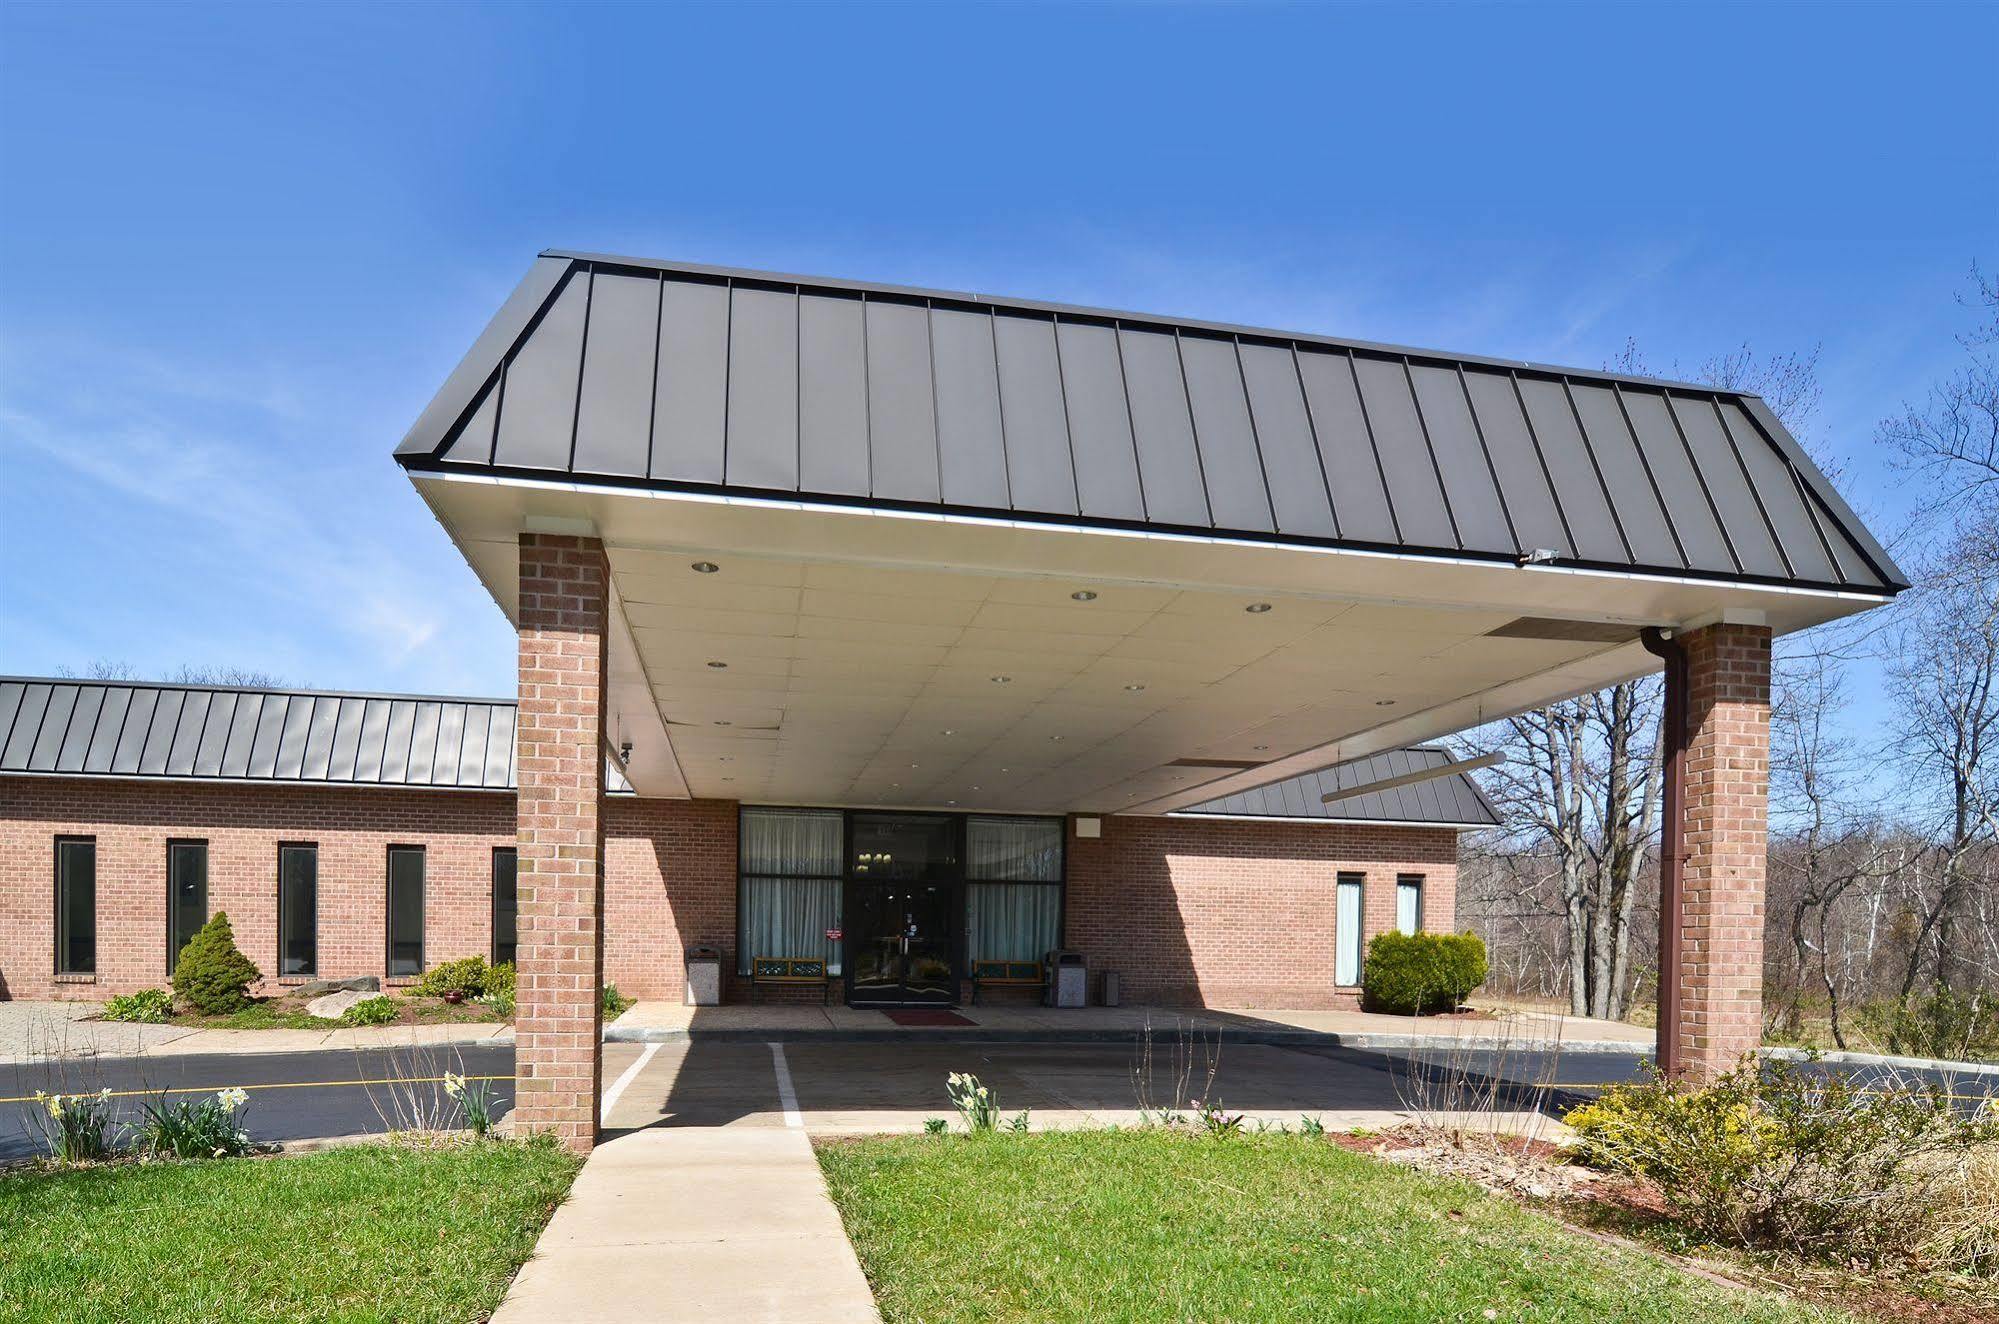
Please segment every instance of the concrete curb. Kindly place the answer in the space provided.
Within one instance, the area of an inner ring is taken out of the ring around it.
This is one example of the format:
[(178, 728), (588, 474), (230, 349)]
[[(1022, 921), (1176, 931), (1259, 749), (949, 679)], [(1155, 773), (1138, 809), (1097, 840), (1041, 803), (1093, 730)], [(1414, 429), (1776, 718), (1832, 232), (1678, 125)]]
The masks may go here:
[[(1069, 1030), (1057, 1029), (990, 1030), (950, 1029), (769, 1029), (737, 1028), (692, 1031), (676, 1027), (612, 1027), (604, 1029), (604, 1043), (766, 1043), (829, 1043), (1062, 1044), (1135, 1043), (1145, 1037), (1142, 1029)], [(1328, 1047), (1373, 1050), (1426, 1048), (1477, 1051), (1543, 1051), (1651, 1054), (1651, 1043), (1610, 1040), (1527, 1040), (1485, 1036), (1436, 1036), (1296, 1030), (1271, 1030), (1218, 1027), (1218, 1039), (1227, 1044), (1297, 1047)], [(1154, 1029), (1155, 1042), (1176, 1032)]]
[(1910, 1070), (1926, 1070), (1958, 1075), (1999, 1076), (1999, 1064), (1897, 1056), (1845, 1051), (1827, 1051), (1814, 1054), (1808, 1050), (1780, 1047), (1765, 1047), (1758, 1050), (1763, 1057), (1795, 1061), (1815, 1060), (1844, 1065), (1868, 1065)]

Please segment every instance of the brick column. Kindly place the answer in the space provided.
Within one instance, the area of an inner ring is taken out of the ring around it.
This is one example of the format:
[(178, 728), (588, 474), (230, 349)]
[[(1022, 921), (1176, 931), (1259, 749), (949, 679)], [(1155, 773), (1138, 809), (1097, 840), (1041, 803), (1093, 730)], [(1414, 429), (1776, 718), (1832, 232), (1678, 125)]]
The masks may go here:
[(602, 544), (595, 539), (530, 533), (520, 536), (517, 767), (517, 808), (519, 915), (515, 1125), (523, 1132), (550, 1130), (571, 1150), (585, 1153), (594, 1145), (601, 1083), (601, 1005), (598, 991), (602, 982), (604, 697), (608, 567)]
[(1718, 624), (1687, 632), (1681, 639), (1687, 654), (1688, 741), (1685, 759), (1683, 896), (1678, 1074), (1689, 1080), (1711, 1080), (1761, 1043), (1761, 994), (1766, 855), (1771, 633), (1766, 626)]

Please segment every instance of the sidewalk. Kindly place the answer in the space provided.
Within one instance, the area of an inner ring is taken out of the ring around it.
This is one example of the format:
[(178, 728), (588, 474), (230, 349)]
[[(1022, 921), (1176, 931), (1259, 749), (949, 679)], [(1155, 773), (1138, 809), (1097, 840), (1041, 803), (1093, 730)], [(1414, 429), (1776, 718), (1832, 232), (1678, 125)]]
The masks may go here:
[(465, 1044), (512, 1044), (514, 1028), (507, 1024), (452, 1024), (346, 1028), (330, 1021), (326, 1029), (224, 1030), (107, 1022), (89, 1019), (102, 1009), (98, 1003), (0, 1001), (0, 1066), (27, 1063), (54, 1058), (159, 1056), (203, 1054), (250, 1054)]
[(618, 1134), (597, 1146), (493, 1318), (494, 1324), (565, 1324), (614, 1320), (645, 1324), (724, 1320), (744, 1324), (810, 1321), (814, 1324), (879, 1321), (870, 1291), (828, 1194), (805, 1131), (792, 1127), (657, 1127)]
[(1492, 1017), (1407, 1017), (1354, 1011), (1153, 1007), (1063, 1009), (1017, 1005), (959, 1007), (955, 1016), (969, 1024), (904, 1026), (878, 1010), (812, 1005), (689, 1007), (666, 1001), (640, 1001), (605, 1028), (605, 1042), (668, 1043), (686, 1040), (810, 1042), (820, 1040), (871, 1042), (1124, 1042), (1151, 1030), (1158, 1037), (1186, 1030), (1218, 1034), (1223, 1042), (1389, 1048), (1443, 1045), (1465, 1048), (1554, 1044), (1558, 1039), (1563, 1051), (1629, 1051), (1651, 1047), (1654, 1031), (1618, 1022), (1535, 1012), (1498, 1014)]

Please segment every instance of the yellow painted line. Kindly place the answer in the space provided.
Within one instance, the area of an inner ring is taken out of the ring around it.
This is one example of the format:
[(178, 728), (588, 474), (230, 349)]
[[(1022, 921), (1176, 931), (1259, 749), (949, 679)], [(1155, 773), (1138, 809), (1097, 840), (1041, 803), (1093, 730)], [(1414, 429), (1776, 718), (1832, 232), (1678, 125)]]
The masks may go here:
[[(1523, 1090), (1545, 1089), (1554, 1090), (1604, 1090), (1620, 1084), (1635, 1084), (1643, 1082), (1620, 1082), (1558, 1083), (1545, 1086), (1533, 1083), (1516, 1084), (1513, 1088)], [(1978, 1102), (1989, 1100), (1999, 1101), (1999, 1090), (1992, 1094), (1945, 1093), (1940, 1096), (1950, 1100)], [(1865, 1093), (1885, 1093), (1886, 1091), (1871, 1088), (1861, 1091)]]
[[(251, 1091), (299, 1088), (369, 1087), (409, 1084), (443, 1084), (445, 1077), (432, 1077), (282, 1082), (212, 1086), (191, 1086), (111, 1091), (110, 1097), (148, 1097), (167, 1094), (207, 1094), (233, 1088)], [(469, 1082), (514, 1081), (516, 1076), (510, 1075), (468, 1075), (460, 1078)], [(35, 1102), (35, 1095), (0, 1097), (0, 1104)], [(81, 1091), (82, 1097), (97, 1097), (95, 1092)], [(66, 1093), (64, 1097), (78, 1097), (78, 1094)]]

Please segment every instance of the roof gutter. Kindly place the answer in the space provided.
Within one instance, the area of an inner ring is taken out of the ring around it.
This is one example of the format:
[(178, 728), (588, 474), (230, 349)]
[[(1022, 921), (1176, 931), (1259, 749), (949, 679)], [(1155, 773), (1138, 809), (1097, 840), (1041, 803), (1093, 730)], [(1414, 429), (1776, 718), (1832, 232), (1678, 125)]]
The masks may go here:
[(1666, 1077), (1676, 1076), (1680, 1064), (1678, 1033), (1682, 969), (1683, 895), (1683, 869), (1685, 854), (1684, 776), (1688, 735), (1688, 657), (1682, 641), (1658, 627), (1647, 627), (1640, 633), (1644, 648), (1664, 661), (1665, 679), (1661, 728), (1663, 776), (1660, 875), (1658, 1006), (1655, 1065)]

